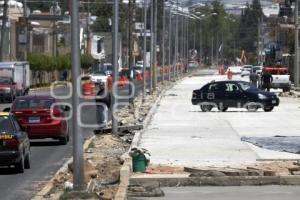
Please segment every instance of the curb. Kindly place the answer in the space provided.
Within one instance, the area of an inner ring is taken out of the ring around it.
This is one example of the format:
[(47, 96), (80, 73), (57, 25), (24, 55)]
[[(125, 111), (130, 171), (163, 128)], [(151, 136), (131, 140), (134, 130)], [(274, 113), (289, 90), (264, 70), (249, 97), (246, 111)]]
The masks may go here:
[[(68, 164), (72, 162), (73, 158), (72, 156), (71, 158), (66, 161), (65, 163), (55, 174), (47, 183), (42, 189), (42, 190), (35, 194), (33, 198), (30, 199), (33, 200), (41, 200), (45, 199), (48, 193), (50, 192), (53, 187), (53, 182), (55, 178), (59, 175), (59, 173), (66, 171), (68, 168)], [(88, 146), (89, 146), (96, 136), (92, 136), (91, 138), (87, 139), (84, 143), (83, 147), (84, 151), (87, 150)], [(55, 196), (60, 196), (61, 193), (57, 193), (59, 194)]]
[(149, 184), (161, 187), (175, 187), (198, 186), (250, 186), (273, 185), (300, 185), (300, 175), (284, 176), (234, 176), (212, 177), (172, 177), (167, 175), (162, 178), (130, 178), (130, 185), (138, 185), (142, 186), (145, 185), (149, 185)]
[[(140, 132), (136, 132), (132, 141), (129, 151), (125, 153), (122, 157), (124, 157), (125, 161), (120, 171), (120, 183), (119, 188), (116, 194), (114, 199), (117, 200), (126, 200), (127, 198), (127, 189), (129, 185), (130, 181), (130, 177), (132, 172), (132, 159), (129, 155), (129, 153), (132, 148), (133, 147), (137, 147), (139, 143), (142, 136), (142, 131), (138, 131)], [(157, 109), (162, 98), (168, 90), (174, 86), (174, 84), (171, 84), (170, 86), (163, 90), (162, 91), (159, 95), (159, 96), (151, 108), (144, 120), (142, 124), (143, 124), (143, 129), (147, 128), (147, 127), (150, 123), (151, 120)]]

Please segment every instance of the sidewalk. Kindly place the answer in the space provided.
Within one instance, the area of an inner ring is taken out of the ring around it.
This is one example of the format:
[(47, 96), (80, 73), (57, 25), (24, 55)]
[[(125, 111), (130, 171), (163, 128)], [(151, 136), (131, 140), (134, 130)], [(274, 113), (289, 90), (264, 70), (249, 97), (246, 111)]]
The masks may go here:
[[(255, 163), (257, 159), (300, 159), (298, 154), (282, 153), (262, 149), (241, 141), (240, 138), (246, 136), (274, 135), (279, 134), (296, 135), (300, 127), (296, 125), (296, 116), (300, 116), (299, 111), (291, 112), (290, 104), (285, 105), (271, 113), (258, 112), (254, 113), (244, 112), (238, 112), (232, 109), (225, 113), (217, 112), (204, 113), (200, 111), (199, 107), (191, 105), (191, 99), (192, 91), (199, 88), (204, 84), (212, 80), (226, 79), (226, 77), (213, 75), (214, 76), (203, 76), (186, 78), (179, 82), (175, 87), (168, 91), (166, 95), (162, 100), (158, 109), (151, 123), (142, 136), (140, 146), (150, 151), (152, 164), (159, 164), (181, 166), (197, 167), (212, 166), (216, 167), (237, 166), (242, 166)], [(288, 128), (289, 124), (284, 124), (285, 120), (291, 116), (290, 127), (290, 133)], [(291, 106), (297, 105), (295, 101)]]

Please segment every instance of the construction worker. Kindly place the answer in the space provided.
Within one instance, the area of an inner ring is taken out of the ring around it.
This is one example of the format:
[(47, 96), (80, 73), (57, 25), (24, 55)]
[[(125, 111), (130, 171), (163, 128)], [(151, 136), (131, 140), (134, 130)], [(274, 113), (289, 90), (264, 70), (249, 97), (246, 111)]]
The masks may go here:
[(256, 87), (258, 87), (259, 75), (257, 74), (255, 69), (253, 69), (250, 74), (249, 77), (251, 83)]
[(263, 71), (261, 78), (262, 88), (264, 90), (270, 91), (271, 85), (273, 81), (273, 77), (272, 76), (268, 71), (264, 70)]
[(111, 93), (107, 88), (109, 87), (106, 87), (105, 83), (100, 83), (99, 86), (99, 92), (98, 90), (96, 101), (97, 105), (97, 109), (96, 113), (97, 123), (99, 124), (99, 128), (103, 128), (107, 127), (107, 123), (108, 109), (110, 108), (111, 104)]

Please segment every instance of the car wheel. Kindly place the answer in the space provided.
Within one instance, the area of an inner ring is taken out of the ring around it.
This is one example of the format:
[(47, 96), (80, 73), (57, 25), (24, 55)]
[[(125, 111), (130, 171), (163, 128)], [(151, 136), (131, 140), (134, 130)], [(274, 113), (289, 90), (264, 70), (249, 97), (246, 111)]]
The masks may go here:
[(24, 173), (25, 169), (25, 161), (23, 153), (19, 162), (15, 164), (15, 168), (18, 173)]
[(221, 107), (223, 108), (219, 107), (218, 109), (220, 110), (218, 111), (225, 112), (228, 110), (228, 107)]
[(68, 136), (63, 136), (65, 137), (61, 137), (59, 140), (61, 145), (66, 145), (68, 142)]
[(256, 112), (258, 110), (259, 106), (254, 102), (251, 102), (246, 105), (246, 109), (250, 112)]
[(213, 106), (211, 105), (201, 105), (200, 107), (203, 113), (204, 112), (208, 112), (212, 110)]
[(283, 88), (283, 92), (289, 92), (290, 90), (290, 88)]
[(30, 153), (29, 151), (25, 158), (25, 169), (30, 169), (30, 156), (31, 158)]
[(275, 108), (273, 107), (265, 107), (264, 110), (266, 112), (270, 112)]

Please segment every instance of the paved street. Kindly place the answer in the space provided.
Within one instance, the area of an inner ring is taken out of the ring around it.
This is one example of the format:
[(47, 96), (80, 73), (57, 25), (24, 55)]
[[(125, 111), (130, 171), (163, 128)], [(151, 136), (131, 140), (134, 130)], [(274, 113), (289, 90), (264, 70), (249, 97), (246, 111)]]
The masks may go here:
[[(287, 98), (280, 98), (281, 102), (280, 106), (275, 108), (273, 112), (267, 113), (260, 110), (257, 112), (249, 112), (244, 109), (229, 109), (226, 113), (218, 112), (215, 107), (212, 112), (205, 113), (200, 111), (200, 108), (191, 104), (192, 91), (199, 88), (209, 81), (216, 80), (228, 79), (224, 76), (212, 75), (206, 76), (197, 76), (186, 78), (178, 83), (173, 89), (169, 90), (162, 100), (158, 109), (149, 127), (143, 134), (141, 141), (140, 146), (149, 150), (151, 154), (151, 163), (156, 164), (166, 164), (170, 165), (195, 167), (202, 166), (238, 166), (253, 163), (258, 159), (271, 159), (300, 158), (300, 154), (295, 154), (273, 151), (260, 148), (241, 141), (241, 137), (245, 136), (249, 137), (290, 136), (300, 136), (300, 127), (299, 120), (300, 116), (299, 99)], [(240, 79), (239, 76), (235, 77)]]
[(296, 186), (265, 186), (261, 187), (193, 187), (171, 188), (162, 188), (165, 193), (165, 197), (145, 198), (130, 198), (130, 200), (141, 200), (145, 199), (150, 200), (201, 200), (201, 199), (206, 200), (294, 200), (299, 198), (300, 192), (300, 187)]
[[(51, 179), (53, 174), (72, 156), (72, 137), (68, 145), (60, 145), (57, 141), (49, 139), (50, 140), (33, 140), (31, 143), (31, 169), (25, 170), (25, 174), (15, 174), (14, 169), (8, 169), (0, 168), (0, 192), (1, 196), (0, 199), (11, 200), (27, 200), (31, 198), (33, 194), (37, 191), (38, 187), (41, 183), (45, 183), (47, 180)], [(82, 115), (82, 121), (88, 124), (96, 124), (96, 106), (85, 106)], [(91, 136), (93, 133), (94, 128), (83, 128), (82, 136), (85, 138)], [(60, 88), (56, 88), (54, 93), (59, 96), (66, 95), (68, 89), (61, 87)], [(32, 95), (50, 94), (49, 89), (44, 89), (46, 90), (42, 90), (31, 92)], [(136, 82), (136, 89), (135, 93), (138, 94), (141, 90), (142, 84)], [(4, 103), (0, 105), (0, 109), (2, 112), (2, 109), (10, 106), (11, 104)], [(124, 88), (120, 91), (120, 95), (124, 95), (128, 92), (128, 88)], [(66, 100), (66, 102), (70, 102), (70, 100)], [(71, 122), (69, 125), (72, 126)]]

